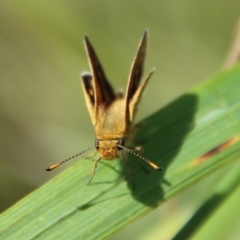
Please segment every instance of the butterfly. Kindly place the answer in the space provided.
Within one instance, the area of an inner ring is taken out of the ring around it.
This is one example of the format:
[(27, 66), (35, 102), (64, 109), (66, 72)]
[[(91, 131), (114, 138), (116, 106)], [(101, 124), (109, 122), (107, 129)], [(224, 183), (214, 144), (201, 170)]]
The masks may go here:
[[(87, 36), (84, 37), (84, 43), (91, 72), (85, 72), (81, 74), (84, 95), (86, 103), (95, 132), (96, 137), (95, 141), (95, 145), (61, 162), (49, 166), (46, 170), (50, 171), (69, 160), (95, 148), (98, 152), (99, 156), (95, 162), (91, 178), (88, 183), (89, 184), (94, 176), (97, 164), (101, 159), (108, 160), (113, 160), (119, 158), (120, 151), (124, 150), (131, 153), (142, 160), (148, 163), (152, 167), (157, 170), (163, 169), (156, 164), (132, 150), (132, 149), (125, 146), (125, 140), (129, 138), (130, 130), (134, 119), (141, 96), (154, 70), (150, 71), (146, 78), (141, 82), (146, 54), (148, 37), (148, 33), (147, 29), (144, 33), (138, 48), (138, 50), (132, 65), (125, 96), (122, 92), (115, 92), (108, 80), (94, 49)], [(123, 157), (122, 158), (124, 162), (128, 166)]]

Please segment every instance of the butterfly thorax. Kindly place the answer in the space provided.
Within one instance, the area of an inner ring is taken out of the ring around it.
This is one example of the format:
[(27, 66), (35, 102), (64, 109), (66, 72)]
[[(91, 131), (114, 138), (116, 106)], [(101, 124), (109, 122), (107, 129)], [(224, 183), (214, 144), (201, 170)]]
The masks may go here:
[(107, 108), (104, 106), (99, 107), (98, 109), (97, 120), (95, 126), (95, 131), (97, 139), (104, 139), (108, 140), (111, 139), (126, 138), (127, 136), (128, 128), (130, 124), (129, 125), (127, 120), (126, 122), (125, 106), (125, 102), (122, 98), (121, 100), (117, 100), (114, 102)]

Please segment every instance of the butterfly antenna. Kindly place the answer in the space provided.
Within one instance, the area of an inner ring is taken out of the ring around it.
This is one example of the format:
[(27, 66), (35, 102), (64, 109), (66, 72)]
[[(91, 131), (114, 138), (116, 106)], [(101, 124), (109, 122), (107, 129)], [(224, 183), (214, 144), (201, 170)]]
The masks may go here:
[(53, 170), (64, 163), (82, 154), (95, 148), (95, 146), (91, 146), (93, 147), (90, 147), (87, 149), (73, 156), (58, 163), (51, 165), (47, 168), (44, 170), (48, 171), (52, 171)]
[(117, 147), (121, 148), (134, 155), (142, 160), (146, 162), (152, 167), (156, 170), (160, 171), (161, 170), (163, 169), (156, 164), (147, 159), (140, 155), (125, 147), (121, 145), (117, 145)]

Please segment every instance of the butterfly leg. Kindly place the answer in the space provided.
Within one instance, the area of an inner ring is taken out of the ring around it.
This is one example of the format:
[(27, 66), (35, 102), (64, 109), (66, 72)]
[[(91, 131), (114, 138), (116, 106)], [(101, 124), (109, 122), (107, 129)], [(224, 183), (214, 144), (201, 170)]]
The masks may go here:
[(88, 181), (87, 185), (89, 185), (93, 178), (97, 167), (97, 163), (102, 159), (100, 158), (99, 158), (95, 161), (92, 174), (89, 181)]
[(123, 155), (124, 154), (120, 154), (123, 156), (121, 158), (125, 165), (127, 169), (130, 182), (131, 182), (133, 189), (135, 189), (135, 185), (132, 178), (132, 174), (131, 169), (129, 165)]
[(96, 156), (97, 152), (96, 150), (94, 153), (89, 156), (86, 157), (86, 159), (92, 159)]

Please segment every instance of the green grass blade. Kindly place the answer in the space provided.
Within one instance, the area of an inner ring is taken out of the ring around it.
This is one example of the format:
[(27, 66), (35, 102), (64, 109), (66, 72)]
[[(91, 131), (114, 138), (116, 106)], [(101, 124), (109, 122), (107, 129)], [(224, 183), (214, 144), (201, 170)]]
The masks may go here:
[(202, 205), (185, 225), (175, 236), (172, 240), (188, 239), (195, 233), (198, 231), (198, 230), (219, 207), (225, 202), (239, 186), (240, 178), (240, 165), (237, 167), (232, 169), (232, 171), (228, 172), (224, 178), (221, 182), (218, 188), (210, 198)]
[[(180, 98), (141, 122), (134, 138), (136, 145), (140, 145), (144, 148), (143, 156), (162, 166), (164, 170), (160, 172), (148, 168), (149, 174), (142, 171), (134, 157), (127, 155), (132, 169), (132, 177), (137, 189), (132, 189), (131, 184), (122, 161), (100, 161), (96, 174), (90, 186), (85, 186), (91, 175), (88, 170), (92, 168), (93, 161), (82, 160), (34, 192), (0, 215), (0, 239), (103, 239), (148, 213), (168, 199), (220, 168), (238, 159), (240, 155), (240, 145), (239, 141), (240, 129), (240, 66), (221, 74), (214, 79), (206, 83)], [(204, 159), (199, 157), (213, 149)], [(222, 146), (221, 149), (216, 147), (226, 142), (230, 144)], [(156, 99), (150, 104), (157, 104)]]

